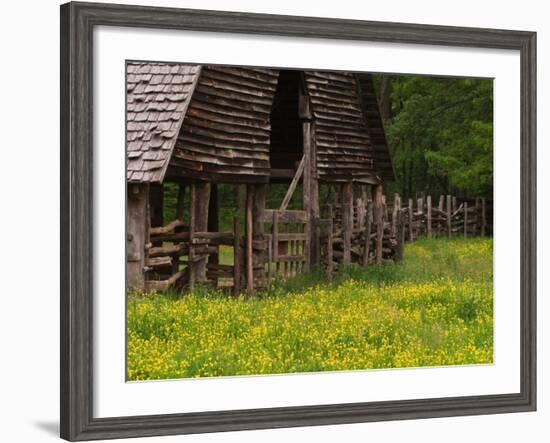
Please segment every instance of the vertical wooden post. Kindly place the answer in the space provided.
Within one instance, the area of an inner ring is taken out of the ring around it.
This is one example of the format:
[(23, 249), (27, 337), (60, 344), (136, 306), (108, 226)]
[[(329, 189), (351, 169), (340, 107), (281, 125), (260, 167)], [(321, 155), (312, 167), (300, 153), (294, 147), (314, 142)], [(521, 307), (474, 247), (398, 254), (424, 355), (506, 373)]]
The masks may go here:
[(358, 228), (360, 232), (363, 232), (365, 225), (365, 218), (366, 212), (365, 203), (363, 199), (361, 198), (357, 198), (356, 200), (356, 204), (358, 216)]
[(315, 123), (312, 121), (310, 128), (310, 141), (311, 145), (310, 150), (310, 167), (311, 171), (310, 178), (310, 209), (312, 224), (311, 255), (312, 259), (312, 263), (316, 265), (320, 264), (320, 237), (321, 233), (320, 224), (319, 185), (316, 156), (317, 150), (315, 139)]
[(413, 201), (410, 197), (408, 200), (408, 212), (409, 232), (409, 240), (410, 242), (414, 241), (414, 228), (413, 230), (414, 220)]
[(438, 208), (440, 212), (443, 212), (444, 206), (444, 195), (440, 195)]
[(374, 209), (374, 215), (376, 226), (376, 263), (381, 265), (383, 256), (383, 246), (384, 224), (384, 220), (383, 193), (383, 188), (382, 184), (377, 184), (379, 185), (375, 185), (373, 201)]
[(333, 221), (333, 208), (331, 204), (329, 204), (328, 207), (329, 226), (328, 228), (327, 251), (327, 274), (331, 279), (334, 271), (333, 266), (333, 228), (334, 230)]
[(195, 279), (195, 265), (194, 242), (194, 237), (196, 221), (196, 185), (194, 180), (191, 185), (190, 192), (190, 209), (189, 230), (188, 263), (189, 283), (189, 287), (190, 291), (194, 291)]
[(452, 205), (451, 195), (447, 195), (446, 202), (447, 203), (446, 208), (447, 228), (448, 237), (450, 238), (451, 237), (452, 229), (452, 219), (451, 221), (452, 214), (451, 203)]
[(343, 246), (343, 263), (351, 263), (351, 241), (353, 226), (353, 187), (352, 182), (347, 182), (342, 185), (341, 211), (342, 209), (342, 224)]
[(304, 163), (303, 182), (303, 208), (307, 215), (307, 221), (305, 226), (306, 242), (304, 254), (306, 257), (306, 263), (305, 265), (306, 271), (309, 270), (312, 260), (311, 250), (312, 238), (312, 234), (314, 230), (312, 226), (311, 214), (312, 210), (311, 193), (311, 181), (312, 172), (311, 151), (312, 147), (311, 138), (311, 120), (303, 120), (302, 124), (303, 140)]
[(365, 236), (364, 240), (363, 259), (363, 266), (368, 268), (369, 260), (371, 240), (372, 220), (373, 219), (372, 214), (372, 202), (367, 202), (366, 217)]
[(144, 289), (145, 285), (145, 276), (144, 269), (147, 258), (147, 250), (146, 246), (149, 238), (149, 217), (148, 202), (149, 194), (148, 185), (138, 184), (130, 184), (127, 188), (127, 257), (127, 288)]
[[(211, 184), (208, 213), (207, 230), (209, 232), (218, 232), (219, 228), (218, 209), (218, 191), (217, 184)], [(209, 255), (208, 262), (214, 264), (219, 264), (219, 244), (216, 247), (216, 252)], [(216, 288), (218, 284), (218, 277), (214, 277), (214, 281)]]
[[(195, 184), (195, 200), (194, 204), (195, 208), (195, 224), (194, 228), (195, 232), (204, 232), (208, 230), (208, 219), (210, 195), (211, 186), (209, 182), (197, 181)], [(206, 267), (208, 258), (202, 258), (195, 263), (195, 276), (198, 281), (202, 281), (206, 280)]]
[(233, 249), (234, 267), (234, 280), (233, 293), (235, 296), (239, 295), (241, 289), (242, 273), (241, 268), (243, 260), (242, 259), (240, 235), (240, 222), (238, 218), (234, 218), (234, 223), (233, 231), (234, 237)]
[(273, 213), (272, 234), (272, 241), (273, 261), (276, 267), (277, 274), (279, 270), (279, 260), (278, 256), (279, 252), (278, 228), (278, 211), (274, 209)]
[(454, 213), (456, 211), (457, 207), (457, 198), (458, 197), (454, 196), (452, 198), (452, 212)]
[(403, 255), (405, 239), (405, 216), (404, 211), (400, 208), (398, 215), (398, 233), (397, 244), (396, 261), (399, 261), (403, 259)]
[(392, 236), (396, 236), (397, 234), (397, 228), (399, 205), (399, 198), (400, 200), (399, 194), (395, 193), (394, 196), (394, 201), (392, 213), (391, 232)]
[(481, 201), (481, 236), (485, 236), (486, 230), (486, 203), (485, 198), (482, 198)]
[(464, 238), (466, 238), (468, 234), (467, 229), (468, 231), (468, 203), (466, 202), (464, 202), (463, 210), (464, 212), (464, 227), (463, 225), (464, 231)]
[(253, 185), (247, 185), (246, 202), (246, 226), (245, 230), (246, 234), (246, 286), (248, 295), (250, 295), (254, 288), (253, 261), (253, 212), (254, 190)]
[(267, 253), (268, 257), (267, 272), (268, 270), (267, 283), (268, 285), (271, 284), (273, 269), (272, 271), (273, 261), (273, 250), (272, 246), (271, 235), (267, 235)]
[(265, 266), (267, 259), (267, 249), (264, 234), (264, 215), (267, 191), (267, 184), (254, 185), (254, 194), (252, 211), (253, 223), (253, 240), (257, 247), (253, 248), (254, 278), (261, 281), (265, 280)]
[(428, 238), (432, 238), (432, 204), (431, 195), (427, 195), (426, 199), (426, 203), (427, 209), (426, 207), (427, 215), (427, 234)]

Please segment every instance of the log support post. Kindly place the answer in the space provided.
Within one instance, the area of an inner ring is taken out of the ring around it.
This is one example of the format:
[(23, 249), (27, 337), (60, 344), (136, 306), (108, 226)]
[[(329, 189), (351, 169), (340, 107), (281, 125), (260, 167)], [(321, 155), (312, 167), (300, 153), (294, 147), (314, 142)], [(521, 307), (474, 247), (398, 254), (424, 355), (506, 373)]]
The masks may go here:
[(127, 289), (134, 289), (143, 290), (145, 286), (145, 274), (144, 269), (147, 258), (147, 247), (149, 240), (149, 229), (150, 225), (149, 206), (149, 192), (148, 185), (142, 184), (129, 184), (127, 190)]
[(196, 220), (196, 197), (197, 195), (195, 182), (193, 181), (191, 185), (190, 192), (190, 202), (189, 235), (188, 267), (188, 278), (189, 290), (193, 292), (194, 288), (196, 275), (195, 251), (194, 244), (194, 239)]
[(253, 211), (254, 189), (253, 185), (247, 185), (246, 201), (245, 206), (245, 250), (246, 282), (246, 287), (247, 293), (249, 296), (254, 289), (254, 275), (253, 268), (254, 270), (253, 257)]
[(332, 277), (334, 272), (333, 261), (333, 232), (334, 228), (333, 221), (333, 208), (331, 204), (328, 205), (328, 210), (329, 224), (327, 237), (327, 273), (330, 279)]
[(265, 281), (265, 269), (268, 259), (268, 252), (264, 229), (264, 216), (267, 192), (267, 184), (259, 184), (255, 185), (252, 185), (254, 189), (253, 193), (252, 212), (252, 221), (253, 225), (252, 229), (253, 235), (253, 257), (252, 261), (253, 265), (253, 278), (263, 285)]
[(238, 218), (235, 218), (234, 221), (233, 231), (234, 241), (233, 245), (234, 272), (234, 278), (233, 295), (235, 296), (239, 295), (241, 290), (242, 274), (242, 270), (243, 256), (242, 252), (241, 241), (240, 222)]
[(347, 182), (342, 185), (341, 190), (342, 231), (343, 241), (343, 263), (351, 263), (351, 242), (353, 226), (353, 186), (352, 182)]
[(372, 210), (372, 202), (368, 201), (366, 206), (365, 227), (365, 232), (363, 254), (363, 266), (368, 268), (370, 254), (371, 238), (372, 223), (373, 219)]
[(384, 216), (383, 193), (383, 184), (379, 184), (375, 186), (373, 192), (373, 208), (374, 216), (376, 227), (376, 263), (381, 265), (383, 256), (383, 246), (384, 224)]
[[(195, 197), (194, 201), (195, 213), (195, 217), (194, 228), (195, 232), (205, 232), (208, 230), (208, 226), (211, 184), (209, 182), (197, 181), (195, 184)], [(202, 258), (196, 262), (195, 269), (195, 274), (197, 281), (205, 282), (206, 278), (207, 258)]]

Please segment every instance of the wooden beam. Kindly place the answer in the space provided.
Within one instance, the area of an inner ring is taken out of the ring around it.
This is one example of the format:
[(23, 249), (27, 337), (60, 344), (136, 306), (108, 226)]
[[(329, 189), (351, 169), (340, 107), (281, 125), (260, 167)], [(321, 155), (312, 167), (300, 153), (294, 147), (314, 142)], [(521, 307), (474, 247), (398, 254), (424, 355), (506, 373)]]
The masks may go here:
[(306, 213), (307, 217), (305, 228), (306, 235), (305, 253), (306, 257), (305, 271), (309, 270), (310, 265), (312, 261), (311, 252), (311, 239), (312, 235), (311, 212), (311, 176), (312, 172), (311, 161), (312, 163), (311, 152), (312, 147), (311, 138), (311, 121), (307, 120), (302, 121), (303, 145), (304, 160), (303, 183), (303, 208)]
[(300, 180), (304, 170), (305, 162), (305, 154), (301, 160), (299, 164), (295, 174), (279, 209), (282, 211), (286, 210), (291, 199)]
[[(267, 190), (267, 184), (255, 184), (254, 187), (254, 196), (252, 209), (253, 225), (253, 245), (258, 243), (263, 245), (265, 244), (264, 229), (264, 214), (266, 202)], [(261, 281), (265, 280), (265, 265), (267, 261), (267, 247), (265, 246), (258, 250), (254, 247), (254, 252), (253, 262), (256, 263), (255, 278)]]
[(246, 210), (245, 214), (246, 222), (245, 228), (246, 238), (245, 262), (246, 264), (246, 287), (248, 295), (250, 295), (254, 288), (253, 263), (253, 211), (254, 189), (253, 185), (247, 185), (246, 202)]
[(351, 263), (351, 239), (353, 227), (353, 186), (352, 182), (346, 182), (341, 187), (341, 211), (343, 242), (344, 240), (343, 249), (343, 263)]
[(196, 264), (194, 260), (195, 256), (194, 252), (194, 245), (193, 243), (195, 230), (196, 218), (196, 185), (194, 180), (191, 185), (190, 192), (190, 200), (189, 202), (190, 206), (189, 235), (189, 246), (188, 261), (189, 287), (190, 291), (194, 291), (195, 279), (195, 270)]
[(365, 230), (364, 235), (365, 235), (364, 239), (363, 260), (363, 266), (368, 268), (370, 251), (371, 240), (372, 218), (372, 202), (368, 200), (366, 210)]
[(148, 208), (149, 192), (148, 185), (144, 184), (129, 184), (127, 190), (127, 277), (127, 287), (141, 290), (145, 288), (145, 278), (144, 269), (145, 263), (148, 257), (148, 250), (146, 246), (149, 241), (149, 212)]
[(411, 198), (409, 198), (408, 201), (408, 213), (409, 233), (409, 240), (410, 242), (414, 241), (414, 226), (413, 202)]
[(234, 237), (233, 251), (234, 263), (233, 276), (234, 280), (233, 291), (233, 295), (235, 296), (239, 295), (241, 288), (242, 273), (241, 269), (242, 263), (242, 252), (240, 238), (240, 222), (238, 218), (234, 218), (234, 225), (233, 229)]
[(383, 188), (382, 184), (375, 185), (373, 201), (374, 213), (376, 228), (376, 264), (382, 264), (383, 252), (384, 219), (383, 194)]
[[(210, 203), (211, 186), (210, 182), (198, 181), (195, 184), (195, 232), (204, 232), (208, 230), (209, 209)], [(195, 270), (195, 275), (197, 280), (202, 281), (206, 281), (206, 267), (207, 259), (202, 259), (197, 264)]]

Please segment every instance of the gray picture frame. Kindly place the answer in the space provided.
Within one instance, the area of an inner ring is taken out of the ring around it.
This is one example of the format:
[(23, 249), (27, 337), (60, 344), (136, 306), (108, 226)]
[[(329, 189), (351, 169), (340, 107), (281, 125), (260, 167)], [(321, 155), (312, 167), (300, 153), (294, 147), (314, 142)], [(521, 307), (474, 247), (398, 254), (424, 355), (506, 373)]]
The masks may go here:
[[(531, 32), (303, 17), (84, 3), (69, 3), (61, 6), (61, 238), (61, 437), (71, 441), (304, 426), (529, 411), (536, 410), (536, 33)], [(93, 205), (92, 80), (93, 28), (100, 25), (114, 26), (224, 32), (286, 36), (440, 45), (460, 47), (510, 49), (519, 51), (521, 60), (521, 179), (518, 185), (521, 191), (521, 362), (521, 393), (474, 396), (262, 409), (100, 418), (93, 417)]]

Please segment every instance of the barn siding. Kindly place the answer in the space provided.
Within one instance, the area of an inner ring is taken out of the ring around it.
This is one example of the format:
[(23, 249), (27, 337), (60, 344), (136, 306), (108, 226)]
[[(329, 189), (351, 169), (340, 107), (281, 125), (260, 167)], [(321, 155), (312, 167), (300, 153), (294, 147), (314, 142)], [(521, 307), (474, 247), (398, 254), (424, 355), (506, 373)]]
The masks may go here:
[(317, 165), (320, 179), (326, 181), (370, 181), (376, 173), (373, 155), (373, 151), (364, 115), (362, 110), (355, 77), (351, 74), (342, 72), (319, 72), (305, 71), (305, 78), (306, 86), (311, 102), (316, 129)]
[(270, 112), (279, 72), (275, 70), (252, 68), (237, 68), (218, 66), (204, 66), (175, 145), (174, 152), (169, 166), (168, 175), (226, 182), (268, 182), (269, 176)]
[(387, 143), (386, 136), (371, 73), (370, 74), (361, 73), (356, 75), (358, 83), (360, 96), (373, 149), (373, 153), (376, 169), (382, 173), (384, 180), (389, 181), (394, 181), (394, 173), (392, 161)]

